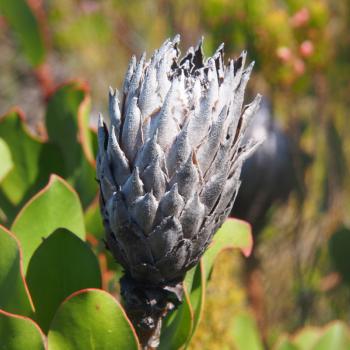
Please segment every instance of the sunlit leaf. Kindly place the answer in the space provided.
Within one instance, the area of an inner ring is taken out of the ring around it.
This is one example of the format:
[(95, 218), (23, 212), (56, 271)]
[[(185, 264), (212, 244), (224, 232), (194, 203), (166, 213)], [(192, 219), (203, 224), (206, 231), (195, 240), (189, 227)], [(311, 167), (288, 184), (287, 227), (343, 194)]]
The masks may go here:
[(35, 322), (28, 318), (6, 312), (0, 309), (0, 349), (7, 350), (22, 350), (26, 349), (35, 350), (45, 350), (45, 338), (40, 329), (35, 323)]
[(27, 275), (28, 286), (32, 297), (35, 308), (35, 314), (34, 318), (38, 323), (45, 333), (47, 332), (50, 323), (54, 315), (56, 310), (62, 301), (72, 293), (85, 288), (101, 288), (101, 277), (100, 270), (97, 258), (86, 243), (72, 233), (65, 229), (58, 229), (41, 243), (31, 258), (28, 268)]
[(206, 282), (209, 278), (215, 262), (216, 258), (221, 251), (225, 249), (239, 248), (246, 256), (250, 254), (252, 247), (253, 240), (250, 225), (244, 221), (233, 219), (228, 219), (221, 228), (215, 235), (212, 243), (207, 251), (202, 258), (200, 263), (194, 268), (187, 273), (184, 283), (189, 292), (191, 305), (193, 312), (193, 322), (191, 334), (187, 341), (187, 347), (189, 344), (192, 337), (197, 329), (203, 312), (206, 289)]
[(1, 188), (13, 204), (18, 204), (31, 186), (35, 183), (39, 170), (38, 164), (42, 147), (42, 141), (30, 134), (22, 120), (23, 116), (16, 110), (11, 111), (0, 119), (0, 136), (6, 143), (10, 151), (15, 166), (4, 181), (2, 183)]
[(218, 254), (224, 249), (230, 249), (237, 248), (241, 250), (245, 256), (249, 256), (251, 252), (253, 244), (253, 240), (250, 225), (243, 221), (235, 219), (230, 218), (225, 222), (215, 235), (212, 243), (209, 248), (204, 255), (202, 259), (205, 269), (206, 279), (208, 279), (212, 270), (214, 262)]
[(48, 180), (51, 173), (56, 173), (61, 174), (63, 168), (62, 163), (63, 161), (59, 151), (54, 145), (47, 143), (30, 133), (25, 123), (23, 114), (16, 108), (10, 111), (0, 118), (0, 137), (6, 144), (11, 156), (13, 166), (2, 181), (0, 185), (0, 197), (1, 207), (7, 219), (6, 224), (10, 224), (18, 211), (20, 206), (42, 187)]
[(85, 232), (82, 208), (78, 197), (74, 190), (60, 177), (53, 175), (50, 179), (48, 185), (35, 195), (22, 209), (17, 216), (12, 226), (12, 230), (20, 241), (23, 252), (23, 265), (26, 272), (30, 258), (39, 245), (41, 244), (43, 239), (47, 237), (58, 228), (65, 228), (77, 235), (81, 239), (85, 240)]
[(28, 316), (32, 313), (33, 309), (30, 296), (25, 281), (21, 264), (22, 264), (21, 257), (21, 250), (18, 242), (14, 235), (2, 226), (0, 226), (0, 245), (1, 249), (0, 260), (0, 309), (17, 314)]
[(8, 146), (6, 142), (1, 138), (0, 139), (0, 157), (1, 161), (0, 166), (0, 183), (12, 168), (13, 164), (11, 154)]
[(91, 350), (101, 349), (108, 350), (123, 349), (134, 350), (138, 350), (138, 341), (134, 330), (124, 311), (118, 302), (109, 294), (101, 290), (88, 289), (73, 294), (60, 306), (51, 324), (48, 336), (49, 350), (74, 350), (78, 349)]
[(91, 132), (88, 126), (89, 121), (90, 99), (87, 87), (83, 84), (76, 81), (63, 85), (55, 91), (48, 102), (46, 117), (46, 121), (47, 129), (50, 141), (59, 147), (63, 155), (65, 166), (65, 171), (64, 176), (75, 188), (79, 194), (84, 207), (89, 205), (96, 195), (97, 191), (97, 183), (95, 179), (94, 157)]

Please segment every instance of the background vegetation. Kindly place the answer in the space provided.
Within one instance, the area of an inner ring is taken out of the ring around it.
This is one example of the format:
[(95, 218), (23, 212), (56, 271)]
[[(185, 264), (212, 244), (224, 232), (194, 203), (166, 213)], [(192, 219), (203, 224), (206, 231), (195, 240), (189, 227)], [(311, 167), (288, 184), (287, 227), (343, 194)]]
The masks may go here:
[[(12, 1), (0, 0), (0, 115), (4, 114), (14, 105), (20, 106), (32, 131), (41, 139), (55, 134), (55, 117), (44, 126), (46, 110), (57, 110), (65, 97), (65, 91), (53, 101), (50, 97), (60, 83), (77, 78), (82, 79), (67, 88), (77, 92), (70, 101), (70, 106), (78, 105), (86, 94), (91, 94), (91, 112), (87, 111), (94, 126), (98, 110), (106, 114), (108, 86), (120, 87), (130, 56), (135, 52), (138, 56), (144, 51), (150, 53), (168, 37), (181, 33), (183, 51), (204, 35), (204, 47), (207, 54), (211, 54), (221, 42), (225, 42), (226, 57), (235, 57), (244, 49), (248, 49), (249, 59), (257, 61), (249, 94), (260, 92), (271, 100), (275, 117), (292, 140), (304, 152), (293, 156), (298, 177), (297, 186), (286, 202), (269, 208), (267, 224), (255, 234), (255, 254), (259, 261), (255, 290), (259, 294), (260, 306), (250, 305), (246, 288), (245, 267), (238, 253), (228, 252), (221, 256), (212, 277), (214, 281), (208, 288), (207, 301), (203, 321), (191, 346), (195, 349), (221, 349), (233, 347), (232, 328), (226, 325), (235, 321), (237, 313), (253, 309), (265, 343), (272, 347), (282, 332), (292, 333), (306, 325), (320, 326), (338, 318), (349, 323), (350, 267), (348, 260), (350, 249), (350, 181), (349, 173), (350, 159), (349, 89), (350, 63), (350, 6), (348, 1), (307, 0), (212, 0), (202, 1), (138, 0), (134, 1), (116, 0), (22, 0)], [(15, 214), (15, 206), (25, 202), (25, 196), (14, 198), (10, 209), (4, 195), (14, 184), (3, 187), (0, 202), (1, 222), (8, 227)], [(94, 190), (87, 194), (82, 185), (87, 179), (77, 179), (76, 171), (68, 166), (65, 175), (81, 194), (84, 208), (88, 208), (94, 197)], [(117, 292), (116, 277), (103, 279), (112, 292)], [(92, 238), (90, 243), (97, 249), (102, 249), (99, 241)], [(52, 172), (60, 160), (56, 159), (47, 171)], [(81, 160), (78, 155), (67, 163), (75, 164)], [(87, 221), (96, 214), (91, 208)], [(64, 141), (57, 140), (58, 147), (64, 147)], [(304, 165), (304, 155), (308, 158), (308, 166)], [(92, 150), (86, 157), (92, 159)], [(95, 226), (86, 226), (93, 232)], [(0, 179), (5, 178), (6, 168)], [(89, 166), (82, 162), (82, 168)], [(104, 263), (102, 254), (100, 264)]]

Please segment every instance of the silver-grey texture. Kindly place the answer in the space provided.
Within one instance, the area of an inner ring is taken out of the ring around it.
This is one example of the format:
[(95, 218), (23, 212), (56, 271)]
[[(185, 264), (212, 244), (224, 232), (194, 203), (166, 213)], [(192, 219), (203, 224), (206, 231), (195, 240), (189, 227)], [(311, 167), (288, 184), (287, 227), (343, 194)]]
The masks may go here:
[(243, 161), (250, 155), (259, 143), (252, 140), (242, 143), (245, 132), (252, 117), (258, 108), (261, 97), (257, 96), (251, 104), (244, 106), (244, 91), (254, 64), (245, 67), (246, 51), (240, 57), (225, 64), (223, 58), (223, 44), (208, 60), (203, 57), (201, 41), (196, 48), (191, 48), (181, 59), (178, 45), (181, 37), (177, 36), (172, 40), (167, 40), (147, 62), (145, 53), (138, 62), (134, 56), (129, 65), (121, 93), (110, 89), (109, 102), (110, 124), (108, 128), (100, 115), (98, 134), (97, 178), (100, 184), (101, 209), (106, 230), (106, 243), (112, 254), (134, 280), (154, 286), (165, 286), (181, 282), (186, 271), (196, 264), (206, 249), (216, 231), (222, 224), (230, 212), (240, 184), (239, 178)]

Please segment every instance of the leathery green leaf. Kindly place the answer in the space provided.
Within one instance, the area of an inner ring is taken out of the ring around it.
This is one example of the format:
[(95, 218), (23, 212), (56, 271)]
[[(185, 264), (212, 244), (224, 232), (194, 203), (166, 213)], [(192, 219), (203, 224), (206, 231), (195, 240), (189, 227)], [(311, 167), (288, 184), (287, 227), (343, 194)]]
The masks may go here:
[(46, 333), (55, 312), (62, 301), (74, 292), (82, 289), (91, 288), (101, 288), (101, 275), (98, 260), (88, 245), (75, 235), (66, 229), (58, 229), (42, 242), (31, 258), (28, 268), (27, 275), (28, 286), (33, 299), (35, 310), (34, 318), (43, 330)]
[(193, 314), (192, 329), (186, 343), (186, 348), (190, 343), (191, 339), (198, 327), (203, 311), (205, 300), (206, 282), (209, 278), (211, 272), (217, 255), (224, 249), (232, 248), (239, 248), (247, 257), (250, 253), (252, 248), (252, 237), (250, 225), (244, 221), (233, 219), (228, 219), (214, 237), (213, 242), (196, 267), (187, 272), (184, 284), (189, 292), (190, 304)]
[(29, 316), (33, 311), (31, 299), (28, 291), (23, 273), (21, 257), (22, 253), (20, 248), (19, 243), (14, 235), (4, 227), (0, 226), (0, 245), (1, 249), (0, 260), (0, 308), (8, 312), (15, 313), (21, 315)]
[(1, 182), (13, 167), (12, 156), (11, 158), (11, 153), (7, 144), (1, 137), (0, 139), (0, 157), (1, 161), (0, 166), (0, 182)]
[(75, 293), (65, 300), (58, 309), (52, 322), (50, 328), (48, 335), (48, 346), (50, 350), (74, 350), (78, 349), (91, 350), (101, 349), (108, 350), (123, 349), (138, 350), (139, 346), (136, 334), (122, 307), (111, 295), (104, 291), (95, 289), (87, 289)]
[(28, 318), (6, 312), (0, 309), (0, 349), (7, 350), (21, 350), (25, 349), (38, 350), (45, 350), (45, 338), (40, 329), (38, 325), (35, 324), (35, 322)]
[(251, 251), (253, 242), (250, 225), (244, 221), (233, 219), (228, 219), (214, 237), (213, 242), (202, 258), (199, 264), (191, 270), (187, 272), (184, 284), (189, 292), (190, 304), (193, 311), (193, 316), (192, 329), (186, 343), (186, 348), (190, 343), (191, 339), (198, 328), (203, 311), (205, 300), (206, 286), (206, 282), (209, 278), (217, 255), (224, 249), (232, 248), (239, 248), (247, 257)]
[(58, 228), (65, 228), (77, 235), (81, 239), (85, 239), (84, 219), (81, 205), (77, 194), (63, 179), (55, 175), (52, 175), (48, 185), (31, 198), (18, 214), (12, 226), (12, 230), (19, 240), (23, 251), (23, 264), (26, 272), (31, 256), (41, 243), (43, 239), (47, 237)]
[(206, 279), (208, 279), (212, 270), (215, 260), (218, 254), (224, 249), (231, 249), (236, 248), (240, 249), (245, 256), (249, 256), (251, 252), (253, 244), (253, 240), (250, 225), (246, 222), (236, 219), (229, 218), (222, 226), (215, 235), (212, 243), (202, 258), (206, 276)]
[(46, 115), (46, 125), (50, 141), (57, 145), (61, 151), (64, 159), (65, 167), (65, 172), (64, 176), (70, 184), (72, 184), (78, 192), (84, 207), (87, 207), (95, 197), (97, 192), (97, 183), (95, 180), (95, 162), (93, 153), (92, 136), (88, 123), (89, 123), (90, 98), (86, 84), (76, 81), (74, 81), (63, 85), (56, 90), (49, 100)]
[(42, 140), (35, 137), (30, 133), (23, 122), (24, 116), (18, 109), (13, 109), (0, 118), (0, 136), (5, 142), (10, 151), (14, 166), (8, 175), (3, 181), (0, 188), (9, 199), (12, 204), (18, 204), (23, 198), (28, 190), (35, 182), (37, 178), (39, 170), (38, 162), (39, 162), (42, 145)]
[[(14, 108), (0, 118), (0, 138), (4, 141), (12, 159), (12, 166), (2, 180), (0, 186), (1, 208), (5, 215), (5, 220), (6, 224), (10, 224), (21, 206), (34, 194), (45, 185), (51, 173), (62, 173), (63, 165), (63, 161), (59, 149), (42, 139), (35, 136), (29, 131), (26, 125), (23, 113), (19, 109)], [(1, 153), (2, 164), (0, 168), (4, 167), (3, 159), (6, 160)]]

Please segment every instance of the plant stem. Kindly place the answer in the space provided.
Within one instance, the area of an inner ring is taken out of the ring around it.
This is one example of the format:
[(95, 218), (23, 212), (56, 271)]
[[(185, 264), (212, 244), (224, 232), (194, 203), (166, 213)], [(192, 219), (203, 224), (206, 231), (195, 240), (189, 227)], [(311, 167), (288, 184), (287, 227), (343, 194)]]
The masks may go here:
[(160, 338), (163, 318), (181, 302), (182, 296), (182, 283), (178, 283), (165, 286), (154, 286), (145, 284), (135, 280), (127, 274), (120, 279), (121, 287), (121, 294), (124, 302), (124, 306), (128, 316), (134, 326), (143, 350), (153, 350), (157, 349), (160, 343)]
[(160, 338), (162, 323), (162, 319), (161, 315), (158, 319), (153, 318), (152, 322), (153, 326), (152, 327), (142, 326), (142, 319), (137, 318), (133, 317), (129, 312), (128, 314), (132, 322), (135, 327), (137, 334), (143, 350), (153, 350), (157, 349), (160, 343)]

